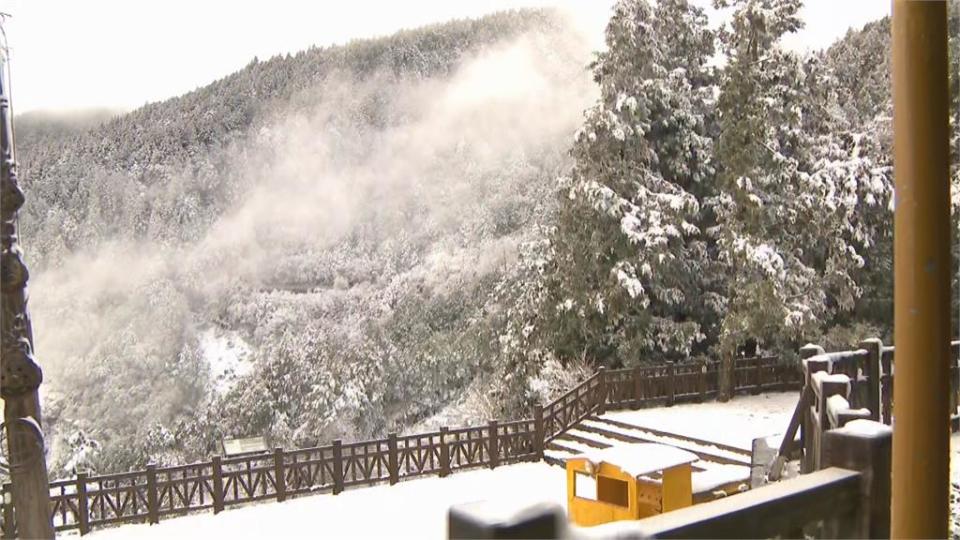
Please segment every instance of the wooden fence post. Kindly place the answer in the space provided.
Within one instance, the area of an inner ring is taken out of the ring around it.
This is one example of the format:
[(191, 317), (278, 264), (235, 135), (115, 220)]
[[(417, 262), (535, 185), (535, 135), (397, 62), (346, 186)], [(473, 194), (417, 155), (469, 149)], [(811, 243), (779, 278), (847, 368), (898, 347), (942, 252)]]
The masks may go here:
[(283, 502), (286, 498), (286, 482), (283, 463), (284, 455), (283, 449), (278, 447), (274, 449), (274, 472), (276, 496), (278, 502)]
[(4, 483), (2, 488), (3, 506), (3, 538), (8, 539), (14, 538), (16, 532), (14, 510), (12, 500), (12, 491), (13, 487), (11, 483)]
[(881, 350), (881, 410), (882, 422), (887, 425), (892, 425), (892, 408), (893, 386), (894, 382), (892, 370), (892, 358), (893, 352), (887, 353)]
[(388, 436), (388, 461), (389, 483), (391, 485), (398, 483), (399, 477), (398, 450), (397, 437), (397, 433), (390, 433)]
[(763, 369), (763, 358), (759, 356), (755, 358), (755, 386), (752, 392), (755, 396), (762, 392), (763, 383), (762, 379)]
[(542, 406), (538, 404), (534, 408), (534, 424), (535, 428), (534, 439), (534, 447), (537, 459), (542, 460), (544, 456), (545, 435), (544, 431), (543, 410)]
[(450, 456), (446, 438), (448, 433), (448, 428), (444, 426), (440, 428), (439, 443), (439, 450), (440, 464), (439, 477), (447, 477), (450, 473)]
[(338, 494), (342, 492), (344, 488), (344, 474), (342, 456), (342, 441), (339, 439), (333, 441), (332, 445), (333, 463), (333, 494)]
[(643, 402), (642, 372), (640, 366), (635, 366), (632, 373), (634, 390), (634, 409), (641, 409)]
[(212, 457), (212, 470), (213, 492), (213, 505), (214, 515), (224, 510), (224, 495), (222, 469), (222, 457), (218, 455)]
[(157, 483), (156, 466), (154, 463), (149, 463), (146, 468), (147, 486), (147, 495), (148, 523), (156, 525), (159, 521), (159, 496)]
[(892, 447), (892, 429), (876, 422), (874, 430), (857, 430), (837, 429), (826, 432), (824, 438), (825, 454), (825, 465), (845, 468), (861, 472), (861, 494), (856, 515), (848, 517), (847, 521), (833, 524), (834, 531), (826, 531), (831, 537), (868, 538), (890, 538), (891, 469)]
[(84, 535), (90, 532), (89, 519), (89, 503), (87, 493), (87, 472), (78, 472), (76, 476), (76, 485), (78, 505), (78, 524), (80, 535)]
[(675, 387), (676, 365), (672, 363), (668, 365), (667, 390), (667, 406), (673, 406), (675, 399)]
[(493, 469), (497, 467), (499, 463), (499, 455), (498, 422), (495, 420), (490, 420), (488, 429), (489, 445), (489, 454), (490, 468)]
[(596, 403), (596, 411), (598, 415), (603, 415), (606, 409), (607, 395), (607, 385), (606, 368), (602, 366), (598, 369), (597, 378), (598, 383), (596, 392), (597, 392), (595, 399)]
[(865, 374), (867, 378), (867, 400), (866, 407), (871, 411), (871, 419), (875, 421), (880, 421), (881, 417), (880, 392), (881, 380), (881, 375), (880, 358), (882, 354), (883, 345), (881, 340), (877, 338), (871, 338), (861, 342), (859, 346), (867, 351), (868, 355), (865, 365)]
[(718, 374), (718, 400), (721, 402), (729, 401), (732, 397), (734, 392), (733, 385), (733, 358), (731, 354), (727, 352), (722, 352)]
[(699, 403), (703, 403), (706, 401), (707, 389), (707, 365), (706, 361), (701, 361), (700, 366), (698, 377), (698, 383)]

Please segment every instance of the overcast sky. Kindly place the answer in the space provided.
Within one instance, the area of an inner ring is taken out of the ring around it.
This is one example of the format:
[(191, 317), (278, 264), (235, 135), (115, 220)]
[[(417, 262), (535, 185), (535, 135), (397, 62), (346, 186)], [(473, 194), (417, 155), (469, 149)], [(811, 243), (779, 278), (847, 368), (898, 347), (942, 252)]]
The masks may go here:
[[(397, 30), (462, 17), (474, 17), (494, 11), (516, 7), (558, 5), (575, 13), (579, 22), (599, 47), (602, 43), (602, 33), (613, 0), (269, 0), (7, 0), (0, 0), (0, 11), (13, 15), (5, 26), (11, 49), (14, 104), (18, 113), (39, 109), (64, 109), (94, 107), (131, 108), (184, 93), (240, 69), (256, 55), (261, 59), (318, 45), (342, 43), (350, 39), (388, 34)], [(800, 50), (821, 48), (844, 34), (852, 26), (857, 27), (890, 13), (890, 0), (808, 0), (803, 14), (808, 26), (803, 32), (786, 40), (788, 46)], [(710, 0), (694, 0), (706, 6)]]

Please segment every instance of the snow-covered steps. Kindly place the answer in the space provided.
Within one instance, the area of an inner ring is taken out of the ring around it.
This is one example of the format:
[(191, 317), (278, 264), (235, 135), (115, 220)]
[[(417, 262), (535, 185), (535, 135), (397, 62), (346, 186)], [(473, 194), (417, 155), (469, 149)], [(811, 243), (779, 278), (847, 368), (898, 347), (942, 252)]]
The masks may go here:
[(566, 459), (597, 448), (606, 448), (617, 445), (649, 442), (667, 444), (690, 451), (700, 457), (693, 465), (693, 488), (696, 502), (714, 499), (744, 489), (749, 485), (750, 469), (750, 452), (730, 446), (600, 417), (590, 417), (546, 445), (544, 459), (548, 463), (564, 468)]
[(576, 429), (603, 437), (623, 442), (633, 443), (648, 442), (666, 444), (690, 451), (706, 460), (725, 464), (751, 466), (751, 453), (743, 449), (723, 444), (637, 425), (602, 417), (590, 417), (579, 424)]

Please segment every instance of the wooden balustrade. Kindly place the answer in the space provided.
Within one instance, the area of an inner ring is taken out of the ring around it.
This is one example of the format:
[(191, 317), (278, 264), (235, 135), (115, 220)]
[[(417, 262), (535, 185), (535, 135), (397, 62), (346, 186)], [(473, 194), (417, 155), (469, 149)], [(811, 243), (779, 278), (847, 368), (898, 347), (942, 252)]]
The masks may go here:
[[(599, 371), (552, 402), (534, 410), (533, 418), (505, 422), (491, 421), (486, 425), (399, 436), (394, 433), (383, 439), (350, 443), (335, 441), (331, 445), (295, 450), (276, 449), (268, 453), (230, 457), (214, 456), (210, 461), (172, 467), (149, 466), (142, 471), (104, 475), (78, 474), (77, 478), (50, 482), (51, 511), (57, 531), (77, 529), (84, 535), (92, 528), (121, 523), (156, 523), (162, 518), (210, 509), (216, 514), (231, 506), (269, 499), (278, 500), (318, 492), (340, 493), (345, 489), (382, 483), (395, 484), (402, 480), (428, 475), (444, 476), (462, 470), (541, 460), (545, 443), (605, 408), (625, 408), (703, 399), (716, 394), (719, 386), (719, 368), (716, 362), (695, 362)], [(737, 359), (735, 365), (749, 373), (737, 385), (737, 391), (793, 387), (800, 378), (773, 358)], [(3, 502), (0, 523), (5, 538), (14, 536), (15, 522), (12, 506)], [(3, 487), (3, 494), (10, 493), (8, 485)]]

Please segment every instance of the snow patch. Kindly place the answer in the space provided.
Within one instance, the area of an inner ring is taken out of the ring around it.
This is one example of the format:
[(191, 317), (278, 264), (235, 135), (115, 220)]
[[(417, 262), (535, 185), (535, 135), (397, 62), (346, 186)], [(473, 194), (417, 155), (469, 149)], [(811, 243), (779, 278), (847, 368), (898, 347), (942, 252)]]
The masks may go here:
[(638, 443), (636, 444), (625, 444), (603, 449), (591, 449), (570, 459), (585, 459), (591, 463), (597, 465), (601, 462), (616, 466), (626, 473), (636, 477), (693, 462), (699, 459), (695, 454), (672, 446), (650, 443)]
[(210, 375), (214, 385), (214, 391), (219, 394), (225, 393), (233, 387), (237, 379), (249, 373), (252, 368), (251, 350), (249, 346), (237, 333), (220, 331), (213, 329), (208, 329), (200, 335), (199, 340), (202, 355), (208, 366)]

